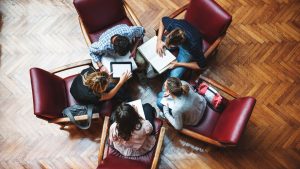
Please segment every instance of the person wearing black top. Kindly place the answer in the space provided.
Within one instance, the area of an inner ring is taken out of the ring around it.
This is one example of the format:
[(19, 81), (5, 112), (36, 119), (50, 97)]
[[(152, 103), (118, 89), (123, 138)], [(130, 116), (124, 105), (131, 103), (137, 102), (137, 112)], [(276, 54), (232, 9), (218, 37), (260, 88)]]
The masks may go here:
[[(183, 74), (187, 68), (197, 70), (206, 68), (206, 60), (202, 51), (202, 36), (198, 30), (185, 20), (173, 19), (167, 17), (163, 17), (160, 23), (158, 35), (156, 48), (156, 52), (163, 58), (164, 48), (169, 48), (179, 47), (179, 52), (176, 61), (172, 61), (170, 69), (173, 69), (170, 72), (169, 77), (174, 77), (181, 78)], [(163, 42), (163, 31), (167, 31), (168, 33), (165, 38), (165, 42)]]
[(109, 100), (113, 98), (128, 79), (130, 79), (132, 75), (131, 72), (125, 72), (120, 78), (119, 82), (111, 88), (112, 84), (110, 82), (110, 77), (108, 73), (103, 71), (102, 72), (96, 71), (94, 68), (90, 67), (88, 68), (83, 70), (74, 80), (71, 86), (71, 87), (70, 91), (75, 100), (82, 104), (97, 104), (105, 100)]

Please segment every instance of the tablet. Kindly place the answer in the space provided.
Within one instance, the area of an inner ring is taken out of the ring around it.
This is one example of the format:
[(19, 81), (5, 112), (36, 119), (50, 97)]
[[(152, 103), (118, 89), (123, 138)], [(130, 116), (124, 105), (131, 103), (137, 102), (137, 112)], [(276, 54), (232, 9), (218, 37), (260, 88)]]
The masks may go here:
[(114, 78), (120, 78), (123, 73), (127, 71), (130, 71), (131, 73), (132, 69), (132, 63), (130, 62), (110, 62), (110, 66), (113, 77)]

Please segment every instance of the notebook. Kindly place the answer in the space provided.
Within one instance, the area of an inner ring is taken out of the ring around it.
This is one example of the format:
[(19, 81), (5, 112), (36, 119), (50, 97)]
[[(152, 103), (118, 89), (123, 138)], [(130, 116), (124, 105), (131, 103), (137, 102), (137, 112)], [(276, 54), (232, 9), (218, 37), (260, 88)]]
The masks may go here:
[(156, 52), (156, 50), (157, 36), (155, 36), (143, 44), (139, 47), (138, 48), (139, 51), (145, 58), (154, 68), (160, 75), (162, 73), (170, 67), (170, 64), (171, 62), (176, 60), (176, 58), (171, 52), (167, 50), (165, 51), (165, 55), (162, 57), (159, 56)]
[(134, 107), (135, 106), (136, 106), (138, 113), (140, 116), (141, 117), (144, 119), (145, 119), (145, 116), (142, 104), (141, 99), (140, 99), (126, 103)]
[(120, 78), (124, 72), (128, 71), (131, 72), (132, 70), (132, 63), (130, 62), (110, 62), (110, 69), (112, 73), (113, 76), (111, 77), (116, 78)]
[(126, 55), (122, 56), (111, 57), (109, 56), (103, 56), (101, 62), (108, 70), (110, 72), (112, 72), (110, 64), (112, 62), (131, 62), (132, 64), (132, 70), (136, 70), (137, 68), (137, 67), (136, 63), (132, 57), (130, 57), (131, 53), (132, 52), (128, 52)]

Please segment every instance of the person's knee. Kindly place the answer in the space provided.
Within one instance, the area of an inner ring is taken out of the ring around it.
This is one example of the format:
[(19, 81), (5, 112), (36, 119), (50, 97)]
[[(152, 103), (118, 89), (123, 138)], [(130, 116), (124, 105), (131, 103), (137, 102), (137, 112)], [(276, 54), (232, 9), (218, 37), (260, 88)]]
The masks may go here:
[(169, 77), (175, 77), (181, 79), (183, 75), (186, 70), (183, 68), (179, 68), (176, 70), (172, 70), (170, 73)]

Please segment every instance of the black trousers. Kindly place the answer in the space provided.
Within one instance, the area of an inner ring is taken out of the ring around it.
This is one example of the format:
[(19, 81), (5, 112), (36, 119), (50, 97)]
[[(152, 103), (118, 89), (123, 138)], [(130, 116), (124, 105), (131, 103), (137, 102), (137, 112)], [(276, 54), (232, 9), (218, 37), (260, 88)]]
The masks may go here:
[(155, 132), (155, 127), (154, 122), (156, 111), (156, 109), (148, 103), (144, 104), (143, 103), (143, 108), (145, 115), (146, 120), (148, 120), (151, 124), (153, 126), (153, 130), (152, 134), (156, 133)]

